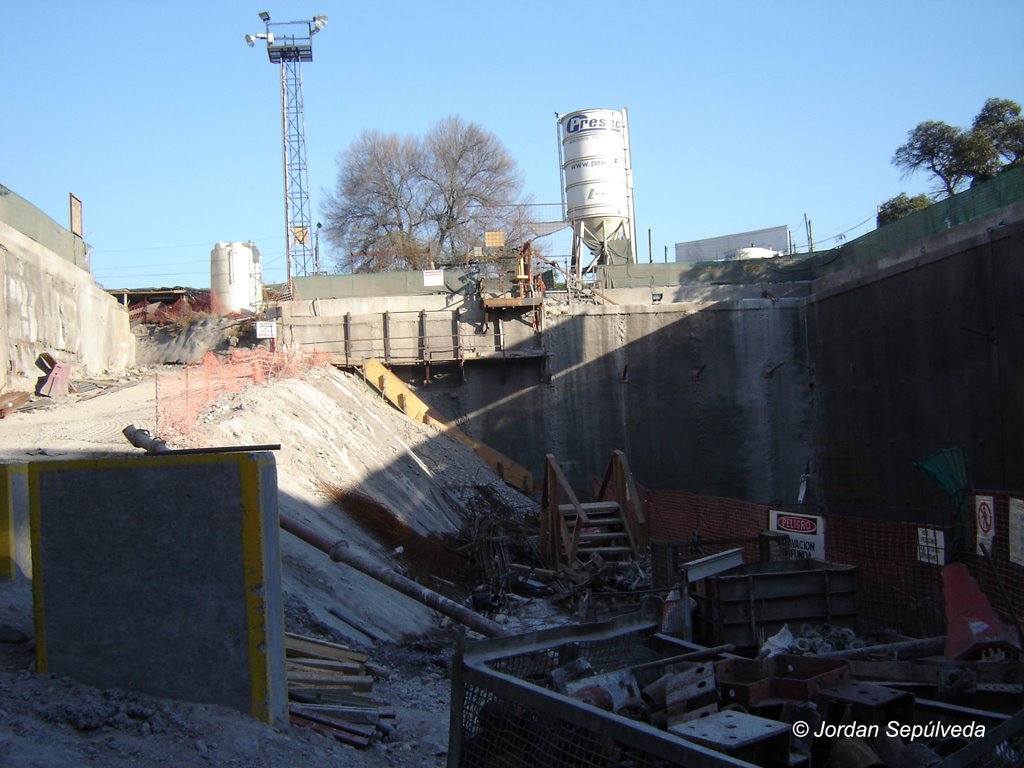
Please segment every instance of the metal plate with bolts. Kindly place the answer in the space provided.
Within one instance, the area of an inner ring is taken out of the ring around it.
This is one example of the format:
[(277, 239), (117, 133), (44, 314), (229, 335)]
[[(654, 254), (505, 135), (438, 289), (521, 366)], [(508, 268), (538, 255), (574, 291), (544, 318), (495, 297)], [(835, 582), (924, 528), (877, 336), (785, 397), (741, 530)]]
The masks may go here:
[(669, 728), (670, 732), (719, 752), (762, 765), (788, 765), (790, 749), (790, 725), (736, 711), (725, 711), (707, 715), (697, 720), (678, 723)]
[(870, 683), (856, 682), (845, 685), (820, 690), (814, 698), (819, 710), (827, 722), (841, 722), (848, 714), (859, 723), (886, 723), (891, 720), (908, 723), (913, 721), (915, 698), (913, 694)]

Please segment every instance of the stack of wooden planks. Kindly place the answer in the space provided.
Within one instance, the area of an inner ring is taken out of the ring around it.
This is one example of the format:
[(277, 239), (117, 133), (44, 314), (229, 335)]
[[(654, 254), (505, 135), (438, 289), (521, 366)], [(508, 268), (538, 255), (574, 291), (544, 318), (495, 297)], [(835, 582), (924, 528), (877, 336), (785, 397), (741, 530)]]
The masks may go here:
[(286, 632), (285, 643), (290, 721), (294, 724), (309, 727), (353, 747), (367, 748), (378, 734), (387, 736), (394, 730), (395, 709), (371, 698), (374, 680), (389, 678), (389, 670), (370, 661), (367, 654), (351, 650), (343, 645)]

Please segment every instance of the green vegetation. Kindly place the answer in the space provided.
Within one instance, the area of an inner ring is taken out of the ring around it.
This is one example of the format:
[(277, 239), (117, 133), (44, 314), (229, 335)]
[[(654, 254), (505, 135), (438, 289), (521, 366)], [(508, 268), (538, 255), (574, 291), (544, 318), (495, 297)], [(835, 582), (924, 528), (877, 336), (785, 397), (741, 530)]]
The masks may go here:
[[(891, 163), (904, 171), (904, 178), (920, 171), (928, 172), (935, 183), (938, 199), (949, 197), (964, 188), (993, 178), (1004, 171), (1024, 163), (1024, 121), (1020, 104), (1007, 99), (989, 98), (968, 129), (955, 127), (941, 121), (924, 121), (908, 132), (908, 140), (895, 151)], [(929, 205), (932, 199), (923, 194), (911, 198), (902, 193), (879, 206), (878, 227)]]

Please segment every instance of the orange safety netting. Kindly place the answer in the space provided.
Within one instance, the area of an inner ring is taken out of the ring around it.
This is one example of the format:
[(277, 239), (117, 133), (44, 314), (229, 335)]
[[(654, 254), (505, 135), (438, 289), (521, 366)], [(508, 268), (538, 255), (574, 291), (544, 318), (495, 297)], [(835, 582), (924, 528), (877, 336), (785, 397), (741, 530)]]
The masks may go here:
[[(945, 625), (940, 564), (928, 561), (929, 551), (920, 549), (922, 531), (942, 531), (948, 556), (953, 538), (952, 524), (920, 523), (843, 514), (824, 516), (826, 560), (858, 566), (858, 617), (863, 630), (893, 629), (912, 636), (923, 637), (943, 634)], [(769, 527), (771, 506), (742, 501), (677, 492), (643, 490), (651, 541), (672, 542), (680, 547), (680, 562), (742, 546), (746, 563), (758, 559), (757, 535)], [(1024, 565), (1011, 559), (1009, 536), (1010, 499), (1024, 496), (995, 490), (975, 493), (994, 497), (994, 536), (990, 559), (975, 552), (976, 522), (973, 514), (969, 514), (970, 551), (967, 555), (972, 572), (993, 605), (1011, 621), (1014, 615), (1024, 621)], [(903, 516), (923, 520), (949, 520), (949, 511), (917, 511)]]
[(185, 365), (181, 371), (156, 377), (156, 434), (170, 444), (182, 447), (208, 447), (208, 440), (194, 430), (202, 413), (218, 398), (225, 394), (236, 393), (268, 381), (298, 377), (311, 368), (329, 363), (329, 355), (298, 350), (282, 350), (257, 347), (252, 349), (237, 349), (227, 353), (207, 352), (202, 361)]

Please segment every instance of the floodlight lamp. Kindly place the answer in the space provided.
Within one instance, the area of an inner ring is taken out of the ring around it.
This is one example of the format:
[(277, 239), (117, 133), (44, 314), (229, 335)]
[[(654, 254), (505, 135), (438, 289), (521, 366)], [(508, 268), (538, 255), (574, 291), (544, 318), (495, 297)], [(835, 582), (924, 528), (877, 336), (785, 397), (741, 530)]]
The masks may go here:
[(262, 11), (258, 14), (260, 19), (266, 23), (270, 21), (270, 17), (269, 13), (265, 11)]
[(311, 30), (311, 34), (315, 34), (326, 26), (328, 20), (326, 15), (320, 14), (314, 16)]
[(273, 45), (275, 40), (274, 35), (273, 33), (266, 33), (265, 37), (267, 41), (268, 45)]
[(256, 38), (253, 34), (245, 34), (245, 41), (249, 47), (254, 47), (254, 45)]

